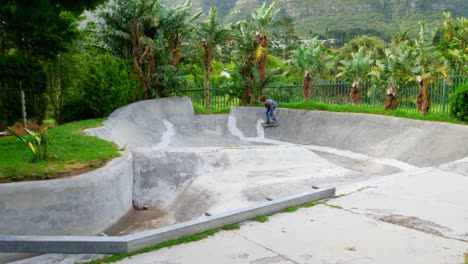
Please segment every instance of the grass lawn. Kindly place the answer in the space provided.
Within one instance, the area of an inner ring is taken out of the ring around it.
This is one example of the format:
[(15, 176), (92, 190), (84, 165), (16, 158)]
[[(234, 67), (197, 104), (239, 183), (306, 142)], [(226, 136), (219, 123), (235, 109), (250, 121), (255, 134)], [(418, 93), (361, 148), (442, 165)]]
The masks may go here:
[(86, 134), (83, 129), (101, 126), (104, 119), (95, 119), (70, 123), (50, 129), (49, 134), (48, 159), (45, 161), (40, 161), (35, 163), (31, 162), (32, 154), (21, 141), (14, 137), (8, 137), (0, 138), (0, 182), (6, 182), (22, 180), (49, 179), (87, 171), (100, 167), (112, 159), (119, 156), (118, 147), (114, 144)]

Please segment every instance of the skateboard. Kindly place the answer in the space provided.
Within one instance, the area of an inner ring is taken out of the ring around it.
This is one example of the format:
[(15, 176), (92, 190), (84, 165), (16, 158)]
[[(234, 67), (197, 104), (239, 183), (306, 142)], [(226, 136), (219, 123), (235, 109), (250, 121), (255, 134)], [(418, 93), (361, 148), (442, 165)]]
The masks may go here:
[(269, 124), (263, 123), (263, 127), (266, 127), (264, 128), (269, 127), (277, 127), (278, 125), (278, 123)]

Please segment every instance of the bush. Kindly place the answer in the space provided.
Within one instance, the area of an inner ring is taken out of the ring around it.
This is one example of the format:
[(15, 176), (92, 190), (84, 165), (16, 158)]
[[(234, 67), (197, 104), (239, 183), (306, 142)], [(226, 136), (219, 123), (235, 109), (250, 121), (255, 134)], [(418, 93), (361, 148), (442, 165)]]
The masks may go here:
[(468, 122), (468, 82), (467, 84), (463, 84), (459, 86), (451, 96), (449, 101), (450, 107), (451, 115), (464, 122)]
[(0, 121), (6, 125), (11, 125), (22, 118), (21, 101), (21, 88), (24, 92), (26, 101), (26, 112), (28, 119), (34, 119), (40, 124), (45, 116), (45, 110), (47, 102), (44, 96), (47, 78), (39, 61), (19, 56), (4, 56), (0, 54)]
[(65, 98), (62, 108), (60, 112), (60, 118), (59, 123), (65, 123), (93, 118), (93, 114), (91, 110), (85, 101), (83, 96), (74, 97)]
[(106, 117), (116, 109), (133, 102), (139, 99), (141, 87), (135, 79), (131, 76), (132, 68), (125, 60), (106, 54), (97, 54), (83, 53), (76, 56), (77, 65), (75, 69), (76, 81), (74, 94), (65, 98), (60, 114), (60, 118), (62, 123), (87, 119)]

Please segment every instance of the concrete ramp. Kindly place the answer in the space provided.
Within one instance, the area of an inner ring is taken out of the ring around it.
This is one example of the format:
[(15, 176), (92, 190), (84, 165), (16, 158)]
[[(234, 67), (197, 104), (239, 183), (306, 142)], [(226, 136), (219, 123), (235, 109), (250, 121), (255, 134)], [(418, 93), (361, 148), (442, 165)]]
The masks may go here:
[[(248, 206), (272, 197), (282, 197), (309, 190), (312, 186), (329, 187), (334, 186), (339, 187), (405, 171), (415, 170), (419, 167), (445, 164), (468, 156), (468, 130), (466, 126), (411, 120), (373, 115), (278, 109), (276, 113), (281, 125), (276, 128), (263, 128), (264, 109), (257, 107), (233, 107), (228, 115), (195, 115), (189, 98), (166, 98), (135, 103), (119, 109), (113, 113), (101, 128), (93, 129), (88, 132), (102, 138), (116, 142), (119, 146), (128, 146), (134, 158), (134, 177), (133, 200), (135, 208), (153, 208), (153, 213), (134, 212), (158, 220), (152, 220), (152, 228), (202, 217), (207, 213), (219, 213)], [(113, 232), (125, 234), (148, 228), (147, 218), (133, 215), (122, 221)], [(456, 163), (443, 168), (463, 169), (463, 163)]]
[(226, 125), (228, 120), (228, 116), (224, 115), (195, 116), (192, 104), (189, 98), (175, 98), (142, 101), (120, 108), (110, 115), (103, 127), (88, 130), (89, 133), (110, 141), (114, 142), (121, 147), (127, 146), (132, 147), (160, 148), (173, 147), (195, 147), (235, 145), (242, 145), (238, 138), (230, 134)]

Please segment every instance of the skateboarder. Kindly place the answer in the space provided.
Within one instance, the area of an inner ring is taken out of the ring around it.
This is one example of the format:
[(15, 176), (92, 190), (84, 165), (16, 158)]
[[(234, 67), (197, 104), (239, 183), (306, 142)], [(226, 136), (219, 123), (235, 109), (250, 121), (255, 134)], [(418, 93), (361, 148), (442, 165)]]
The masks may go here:
[[(274, 115), (274, 110), (276, 109), (277, 105), (277, 103), (272, 99), (266, 99), (266, 97), (264, 94), (261, 98), (261, 102), (265, 105), (266, 109), (266, 113), (265, 111), (266, 117), (266, 125), (268, 126), (272, 125), (277, 126), (278, 124), (278, 122)], [(272, 124), (270, 124), (270, 117), (272, 117), (274, 123)]]

